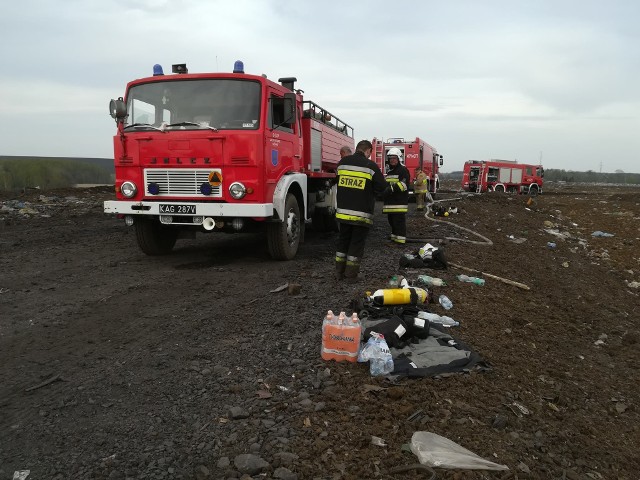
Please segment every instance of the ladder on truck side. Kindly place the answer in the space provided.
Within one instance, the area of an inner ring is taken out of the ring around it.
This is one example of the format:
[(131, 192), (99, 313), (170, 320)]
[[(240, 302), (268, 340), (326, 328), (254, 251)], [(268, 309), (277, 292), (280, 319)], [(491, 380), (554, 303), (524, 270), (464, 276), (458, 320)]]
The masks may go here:
[(487, 167), (486, 163), (482, 163), (479, 173), (478, 178), (476, 185), (476, 193), (481, 193), (482, 191), (482, 187), (484, 180), (485, 182), (484, 174), (485, 176), (485, 171)]
[(373, 157), (374, 164), (375, 162), (384, 174), (384, 141), (374, 138), (373, 143)]

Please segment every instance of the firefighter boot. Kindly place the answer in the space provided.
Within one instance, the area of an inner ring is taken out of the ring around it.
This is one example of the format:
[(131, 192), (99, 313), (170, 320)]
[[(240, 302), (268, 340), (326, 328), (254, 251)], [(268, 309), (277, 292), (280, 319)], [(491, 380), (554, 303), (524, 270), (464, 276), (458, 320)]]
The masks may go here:
[(362, 275), (359, 275), (360, 266), (359, 263), (355, 264), (350, 263), (346, 267), (344, 274), (345, 281), (350, 284), (354, 284), (359, 282), (363, 280)]
[(346, 261), (343, 260), (341, 261), (336, 260), (335, 265), (336, 268), (335, 277), (337, 281), (343, 280), (345, 277)]

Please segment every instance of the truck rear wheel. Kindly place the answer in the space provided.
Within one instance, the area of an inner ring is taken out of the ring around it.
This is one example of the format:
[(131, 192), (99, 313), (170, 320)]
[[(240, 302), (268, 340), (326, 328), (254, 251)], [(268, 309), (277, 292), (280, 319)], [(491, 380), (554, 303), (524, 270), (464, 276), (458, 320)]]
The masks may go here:
[(170, 253), (175, 245), (177, 239), (178, 229), (167, 227), (156, 221), (142, 220), (136, 220), (135, 225), (136, 236), (139, 247), (144, 253), (151, 256), (162, 255)]
[(529, 196), (537, 196), (539, 192), (539, 189), (537, 184), (531, 184), (529, 188)]
[(269, 253), (274, 260), (289, 260), (295, 257), (298, 249), (301, 238), (301, 221), (299, 205), (295, 196), (288, 193), (285, 204), (284, 217), (284, 222), (271, 223), (267, 225), (267, 242)]

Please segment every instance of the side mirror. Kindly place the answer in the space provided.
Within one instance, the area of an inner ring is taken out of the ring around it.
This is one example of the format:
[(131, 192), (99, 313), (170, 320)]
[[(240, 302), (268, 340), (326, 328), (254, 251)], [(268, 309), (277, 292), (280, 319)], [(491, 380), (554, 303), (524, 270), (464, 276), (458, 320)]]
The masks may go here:
[(441, 154), (439, 157), (439, 165), (442, 166), (443, 166), (443, 157)]
[(118, 122), (122, 122), (127, 116), (126, 106), (124, 102), (122, 97), (116, 99), (112, 99), (109, 104), (109, 109), (111, 117), (115, 119), (117, 123)]
[(295, 123), (296, 115), (296, 94), (292, 92), (290, 93), (285, 93), (284, 98), (284, 123)]

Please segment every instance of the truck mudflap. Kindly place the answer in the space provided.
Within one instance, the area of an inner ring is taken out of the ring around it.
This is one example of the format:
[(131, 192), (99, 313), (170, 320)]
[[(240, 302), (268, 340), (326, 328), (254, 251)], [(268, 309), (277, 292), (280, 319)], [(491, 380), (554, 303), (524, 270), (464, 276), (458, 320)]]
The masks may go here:
[(109, 214), (142, 215), (156, 216), (161, 215), (184, 215), (210, 217), (241, 217), (264, 218), (272, 217), (274, 212), (274, 203), (253, 204), (209, 203), (205, 203), (182, 201), (178, 202), (174, 201), (157, 202), (135, 201), (119, 201), (104, 201), (104, 212)]

